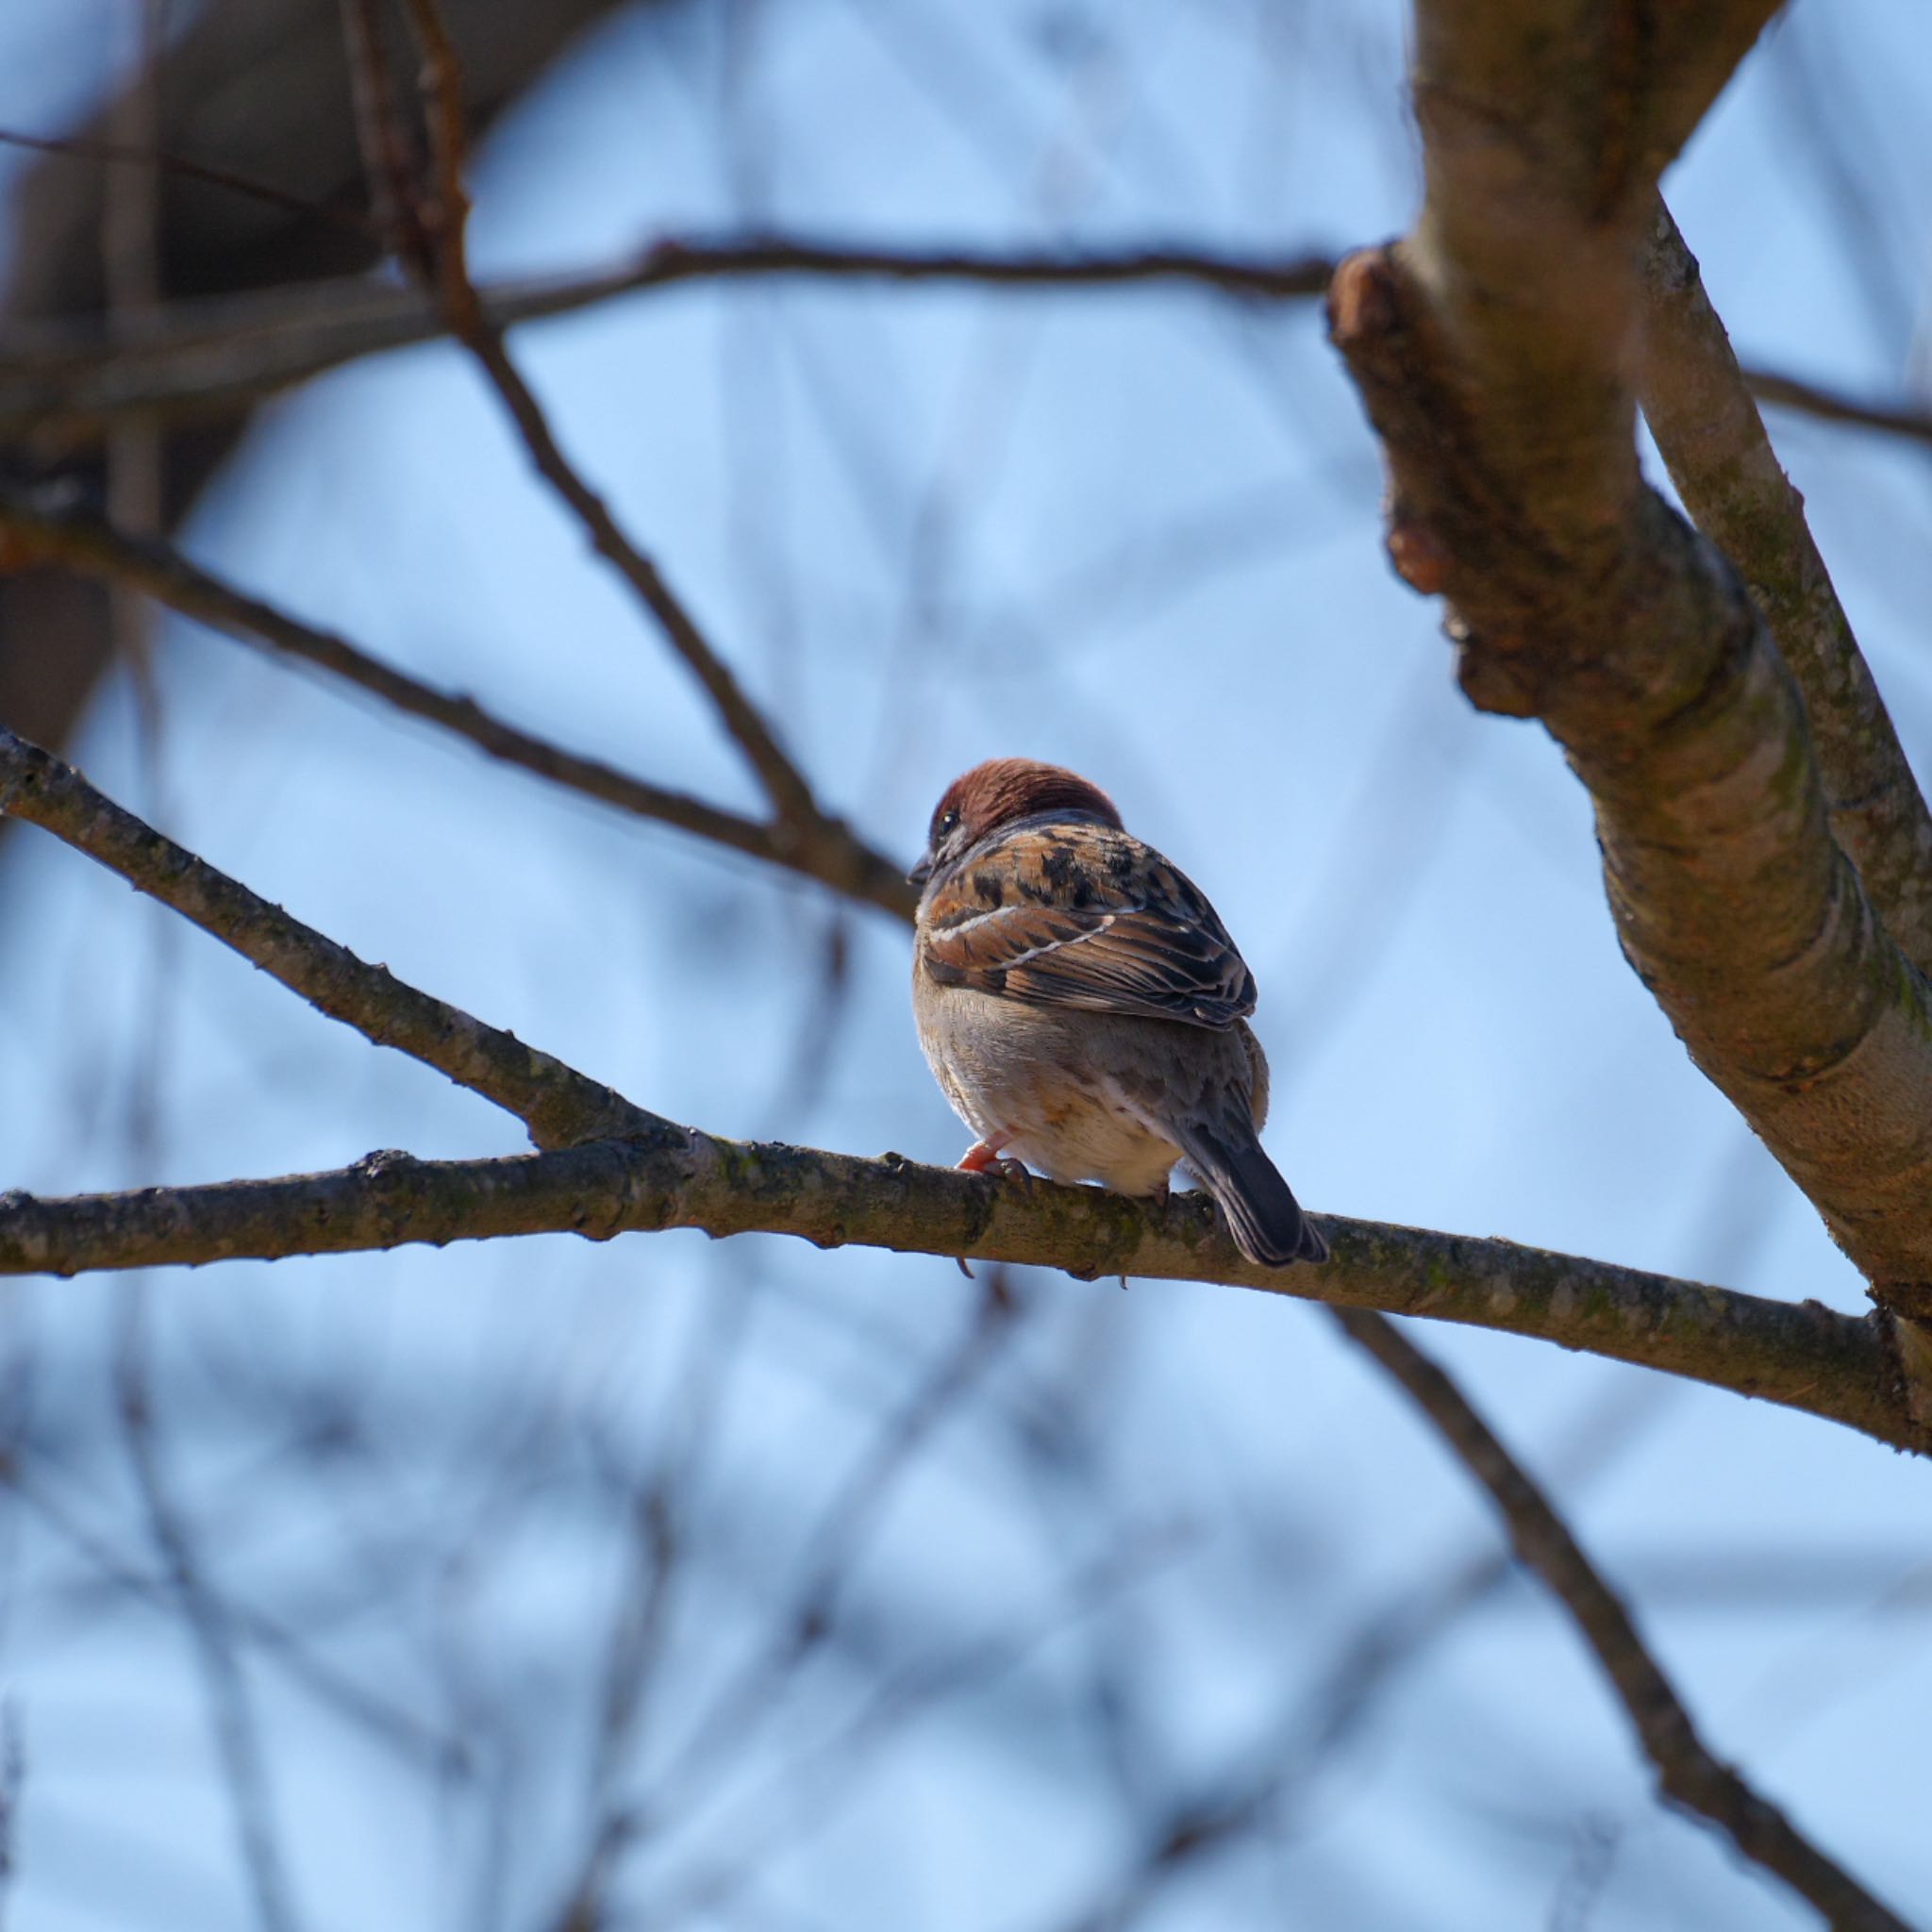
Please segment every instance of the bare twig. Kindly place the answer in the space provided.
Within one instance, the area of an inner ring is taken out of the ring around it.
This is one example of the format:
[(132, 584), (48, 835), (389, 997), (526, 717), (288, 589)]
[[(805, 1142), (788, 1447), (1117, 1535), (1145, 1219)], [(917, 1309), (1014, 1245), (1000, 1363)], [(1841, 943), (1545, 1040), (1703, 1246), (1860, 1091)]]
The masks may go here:
[(539, 1145), (556, 1146), (627, 1131), (649, 1131), (665, 1124), (562, 1063), (409, 986), (308, 927), (114, 805), (68, 766), (0, 726), (0, 812), (40, 824), (212, 935), (333, 1018), (354, 1026), (373, 1041), (404, 1052), (518, 1116)]
[[(638, 547), (564, 454), (541, 406), (510, 358), (503, 332), (488, 316), (469, 273), (465, 242), (468, 202), (462, 180), (465, 153), (464, 108), (458, 59), (437, 0), (403, 0), (422, 60), (421, 91), (430, 153), (429, 184), (393, 178), (405, 143), (379, 135), (365, 158), (371, 173), (391, 177), (386, 199), (392, 209), (415, 208), (417, 221), (396, 234), (398, 254), (433, 285), (448, 329), (476, 359), (508, 413), (535, 468), (582, 525), (595, 550), (634, 590), (699, 684), (759, 781), (779, 820), (779, 836), (811, 837), (828, 824), (807, 781), (652, 558)], [(360, 86), (373, 106), (364, 119), (365, 136), (385, 104), (384, 82), (375, 68), (380, 55), (368, 35), (350, 35), (350, 58), (370, 70)]]
[(155, 1437), (140, 1282), (135, 1282), (125, 1306), (117, 1362), (117, 1396), (123, 1439), (152, 1540), (166, 1570), (202, 1672), (214, 1737), (257, 1915), (263, 1932), (294, 1932), (297, 1923), (275, 1827), (267, 1761), (238, 1652), (237, 1641), (221, 1598), (203, 1584), (199, 1556), (187, 1519), (164, 1481)]
[(1777, 372), (1749, 366), (1742, 371), (1746, 385), (1760, 403), (1824, 421), (1896, 436), (1932, 447), (1932, 409), (1920, 403), (1859, 400), (1833, 388)]
[(108, 165), (156, 168), (164, 174), (215, 187), (348, 233), (369, 234), (373, 226), (369, 216), (288, 192), (267, 182), (138, 143), (75, 135), (40, 137), (10, 129), (0, 129), (0, 144), (47, 155)]
[(1742, 1855), (1778, 1876), (1818, 1909), (1836, 1932), (1910, 1932), (1907, 1924), (1794, 1827), (1780, 1810), (1710, 1753), (1664, 1672), (1650, 1655), (1626, 1608), (1596, 1571), (1560, 1517), (1443, 1372), (1380, 1315), (1358, 1309), (1336, 1309), (1334, 1317), (1347, 1336), (1375, 1358), (1405, 1390), (1499, 1507), (1519, 1559), (1541, 1577), (1573, 1618), (1625, 1708), (1666, 1797), (1725, 1833)]
[(296, 658), (466, 740), (489, 756), (621, 809), (792, 871), (909, 922), (915, 895), (904, 878), (904, 868), (867, 846), (848, 827), (824, 821), (803, 837), (641, 779), (523, 731), (467, 696), (441, 691), (368, 655), (340, 636), (308, 625), (214, 576), (162, 541), (132, 539), (65, 497), (0, 481), (0, 534), (17, 552), (137, 588), (181, 614), (242, 641)]
[(713, 1918), (730, 1906), (751, 1879), (817, 1829), (873, 1762), (869, 1754), (893, 1732), (941, 1704), (996, 1680), (1021, 1664), (1041, 1641), (1086, 1619), (1183, 1554), (1191, 1539), (1185, 1525), (1127, 1525), (1098, 1559), (1080, 1566), (1040, 1609), (890, 1673), (826, 1740), (791, 1757), (708, 1830), (717, 1850), (693, 1861), (695, 1869), (650, 1903), (652, 1924), (675, 1929), (694, 1918)]
[(815, 1526), (785, 1599), (775, 1606), (769, 1631), (756, 1652), (710, 1699), (688, 1738), (657, 1781), (662, 1794), (642, 1807), (653, 1826), (693, 1800), (692, 1789), (724, 1751), (744, 1739), (775, 1707), (789, 1678), (829, 1632), (841, 1588), (865, 1537), (923, 1444), (972, 1392), (1014, 1337), (1018, 1309), (1003, 1270), (988, 1276), (973, 1323), (888, 1420), (837, 1491)]
[[(466, 1775), (471, 1769), (461, 1739), (436, 1729), (408, 1711), (372, 1692), (320, 1656), (288, 1624), (225, 1591), (219, 1591), (218, 1610), (231, 1632), (335, 1715), (392, 1750), (414, 1768), (448, 1775)], [(14, 1449), (0, 1467), (0, 1485), (107, 1583), (133, 1597), (172, 1612), (178, 1607), (169, 1583), (126, 1561), (102, 1534), (91, 1528), (32, 1474), (31, 1465)], [(215, 1591), (204, 1575), (203, 1591)]]
[[(357, 278), (281, 292), (177, 300), (140, 332), (104, 346), (97, 331), (52, 324), (9, 326), (0, 375), (0, 433), (23, 437), (43, 431), (73, 437), (130, 409), (202, 411), (239, 405), (370, 355), (435, 340), (451, 332), (441, 300), (420, 289), (390, 287)], [(477, 295), (488, 324), (500, 332), (522, 323), (573, 313), (625, 295), (666, 291), (695, 282), (778, 277), (898, 284), (961, 283), (1019, 291), (1175, 285), (1258, 300), (1309, 299), (1324, 291), (1334, 264), (1324, 256), (1250, 258), (1164, 245), (1091, 252), (888, 247), (786, 235), (666, 239), (610, 270), (493, 285)]]
[[(195, 415), (239, 407), (358, 359), (437, 340), (450, 332), (440, 301), (417, 289), (391, 287), (358, 277), (264, 292), (176, 299), (108, 346), (95, 329), (51, 322), (8, 325), (0, 379), (0, 435), (83, 440), (125, 412)], [(952, 285), (1036, 292), (1178, 287), (1251, 302), (1300, 302), (1324, 293), (1336, 263), (1320, 251), (1278, 258), (1239, 256), (1169, 242), (1093, 250), (916, 248), (776, 234), (667, 238), (611, 268), (488, 285), (477, 291), (485, 318), (496, 330), (577, 312), (625, 296), (666, 291), (694, 283), (756, 279)], [(1932, 445), (1932, 409), (1908, 401), (1862, 400), (1789, 373), (1751, 365), (1742, 379), (1762, 403), (1790, 411)]]
[(342, 0), (341, 8), (357, 134), (371, 200), (371, 227), (413, 273), (421, 275), (431, 265), (433, 244), (424, 231), (413, 190), (419, 165), (409, 132), (395, 101), (390, 53), (383, 26), (386, 0)]

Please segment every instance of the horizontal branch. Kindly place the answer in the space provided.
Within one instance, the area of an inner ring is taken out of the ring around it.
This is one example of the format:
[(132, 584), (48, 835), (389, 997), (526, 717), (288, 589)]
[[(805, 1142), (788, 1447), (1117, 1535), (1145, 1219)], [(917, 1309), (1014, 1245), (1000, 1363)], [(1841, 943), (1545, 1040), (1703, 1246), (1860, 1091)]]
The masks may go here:
[(1625, 1606), (1606, 1582), (1557, 1511), (1446, 1374), (1381, 1316), (1358, 1309), (1335, 1311), (1340, 1326), (1399, 1383), (1503, 1514), (1518, 1560), (1540, 1577), (1567, 1611), (1622, 1702), (1666, 1797), (1726, 1834), (1741, 1855), (1774, 1874), (1818, 1909), (1835, 1932), (1910, 1932), (1910, 1927), (1807, 1837), (1707, 1745), (1665, 1672), (1652, 1656)]
[(1893, 1446), (1924, 1452), (1932, 1442), (1906, 1411), (1887, 1316), (1849, 1317), (1813, 1301), (1790, 1304), (1505, 1242), (1335, 1218), (1321, 1221), (1334, 1256), (1323, 1268), (1261, 1269), (1239, 1255), (1204, 1193), (1177, 1194), (1162, 1205), (1092, 1189), (972, 1175), (887, 1156), (874, 1159), (774, 1143), (739, 1142), (659, 1122), (629, 1137), (546, 1154), (437, 1162), (386, 1151), (335, 1173), (56, 1200), (0, 1195), (0, 1274), (51, 1274), (352, 1252), (555, 1231), (603, 1241), (625, 1232), (691, 1227), (717, 1236), (755, 1232), (797, 1236), (825, 1249), (848, 1245), (1054, 1268), (1079, 1275), (1196, 1280), (1498, 1329), (1681, 1375), (1841, 1423)]
[(1742, 371), (1746, 386), (1760, 403), (1833, 424), (1900, 437), (1932, 449), (1932, 410), (1922, 404), (1858, 399), (1828, 386), (1808, 382), (1787, 374), (1749, 366)]
[(138, 589), (172, 609), (242, 642), (300, 660), (410, 715), (448, 730), (494, 758), (602, 803), (801, 874), (909, 923), (915, 895), (905, 880), (903, 867), (864, 844), (845, 824), (820, 816), (808, 826), (759, 822), (656, 785), (525, 732), (467, 696), (441, 691), (371, 656), (337, 634), (303, 623), (275, 606), (242, 592), (160, 541), (140, 539), (118, 530), (62, 492), (28, 490), (0, 478), (0, 541), (15, 558), (54, 561), (77, 572)]
[(1890, 1317), (1852, 1320), (1812, 1303), (1790, 1306), (1503, 1243), (1350, 1223), (1336, 1231), (1337, 1260), (1320, 1270), (1259, 1270), (1235, 1251), (1205, 1195), (1151, 1205), (1091, 1189), (1016, 1183), (789, 1147), (736, 1143), (670, 1124), (558, 1060), (358, 958), (115, 806), (58, 760), (0, 728), (0, 811), (41, 824), (206, 930), (336, 1019), (435, 1068), (524, 1119), (545, 1156), (434, 1163), (389, 1153), (335, 1174), (52, 1201), (0, 1196), (0, 1273), (54, 1273), (338, 1252), (568, 1229), (600, 1240), (625, 1230), (696, 1225), (717, 1235), (758, 1230), (918, 1252), (1040, 1264), (1072, 1271), (1211, 1280), (1479, 1324), (1663, 1369), (1840, 1420), (1901, 1447), (1921, 1447), (1922, 1436), (1904, 1408)]
[[(432, 341), (448, 333), (441, 307), (424, 291), (357, 278), (269, 292), (176, 301), (111, 342), (66, 325), (9, 325), (0, 358), (0, 437), (88, 440), (125, 415), (196, 415), (233, 409), (363, 358)], [(1312, 300), (1324, 292), (1336, 264), (1325, 253), (1257, 258), (1169, 244), (1091, 251), (891, 247), (774, 236), (665, 241), (612, 269), (490, 285), (479, 290), (486, 316), (498, 329), (578, 312), (621, 297), (713, 281), (773, 279), (905, 285), (965, 285), (1019, 292), (1179, 287), (1251, 302)], [(1751, 368), (1744, 378), (1758, 398), (1774, 407), (1932, 444), (1932, 410), (1908, 404), (1862, 401), (1785, 373)]]

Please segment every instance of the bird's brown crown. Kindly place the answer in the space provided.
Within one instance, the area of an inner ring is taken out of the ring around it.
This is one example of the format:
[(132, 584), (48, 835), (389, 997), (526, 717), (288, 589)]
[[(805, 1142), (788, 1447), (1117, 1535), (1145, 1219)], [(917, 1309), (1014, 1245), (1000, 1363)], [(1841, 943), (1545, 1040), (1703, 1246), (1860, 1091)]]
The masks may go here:
[(1066, 768), (1024, 758), (1007, 758), (986, 761), (954, 780), (935, 808), (929, 837), (934, 848), (942, 841), (948, 825), (963, 826), (968, 838), (974, 841), (1009, 823), (1047, 813), (1089, 814), (1120, 830), (1123, 823), (1113, 801), (1098, 788)]

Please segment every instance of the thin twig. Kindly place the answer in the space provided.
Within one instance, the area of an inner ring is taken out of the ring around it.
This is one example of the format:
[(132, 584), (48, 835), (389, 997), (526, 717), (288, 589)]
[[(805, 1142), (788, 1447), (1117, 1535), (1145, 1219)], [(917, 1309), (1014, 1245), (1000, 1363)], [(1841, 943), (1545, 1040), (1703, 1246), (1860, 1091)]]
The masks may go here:
[(1836, 1932), (1910, 1932), (1909, 1926), (1794, 1827), (1780, 1810), (1709, 1752), (1666, 1674), (1650, 1654), (1624, 1606), (1605, 1582), (1557, 1511), (1446, 1374), (1382, 1316), (1362, 1309), (1334, 1309), (1336, 1323), (1397, 1381), (1498, 1506), (1519, 1559), (1540, 1576), (1565, 1607), (1624, 1706), (1666, 1798), (1724, 1832), (1743, 1856), (1781, 1878), (1820, 1911)]
[[(232, 1633), (336, 1716), (391, 1749), (415, 1769), (467, 1777), (472, 1769), (462, 1740), (438, 1729), (362, 1686), (324, 1658), (290, 1625), (225, 1591), (216, 1593), (204, 1576), (203, 1591), (217, 1595), (219, 1612)], [(169, 1583), (125, 1561), (105, 1538), (89, 1526), (35, 1477), (16, 1448), (0, 1467), (0, 1485), (107, 1583), (130, 1596), (172, 1612), (177, 1606)]]
[(654, 1831), (696, 1800), (696, 1788), (727, 1748), (741, 1743), (774, 1712), (790, 1679), (830, 1631), (842, 1581), (850, 1574), (864, 1538), (910, 1467), (918, 1449), (972, 1392), (1016, 1335), (1018, 1310), (1002, 1270), (989, 1275), (972, 1323), (885, 1424), (832, 1497), (808, 1540), (792, 1584), (772, 1617), (769, 1631), (752, 1657), (712, 1697), (687, 1740), (656, 1780), (656, 1792), (641, 1807)]
[(1045, 1641), (1092, 1618), (1108, 1601), (1121, 1597), (1184, 1554), (1191, 1539), (1185, 1524), (1129, 1525), (1096, 1560), (1081, 1564), (1041, 1608), (886, 1674), (823, 1741), (796, 1753), (729, 1807), (723, 1822), (709, 1827), (717, 1850), (694, 1859), (694, 1869), (649, 1903), (651, 1924), (675, 1929), (691, 1918), (715, 1919), (759, 1872), (769, 1869), (822, 1826), (855, 1782), (874, 1765), (877, 1745), (940, 1704), (983, 1688), (1018, 1667)]
[(275, 1828), (267, 1760), (238, 1653), (237, 1641), (220, 1596), (203, 1585), (199, 1557), (188, 1521), (165, 1484), (156, 1446), (141, 1283), (130, 1283), (116, 1365), (117, 1403), (124, 1442), (153, 1542), (160, 1556), (201, 1667), (217, 1750), (229, 1793), (242, 1859), (261, 1932), (293, 1932), (298, 1924)]
[(52, 156), (104, 164), (156, 168), (165, 174), (225, 191), (346, 232), (371, 234), (374, 225), (369, 216), (294, 194), (255, 178), (142, 144), (74, 135), (41, 137), (0, 127), (0, 144)]
[(431, 245), (421, 225), (420, 216), (411, 189), (418, 170), (407, 125), (397, 108), (383, 19), (383, 0), (341, 0), (357, 137), (365, 162), (364, 171), (371, 201), (371, 227), (378, 240), (386, 240), (403, 262), (419, 274), (429, 264)]
[(1932, 447), (1932, 409), (1917, 402), (1882, 402), (1857, 399), (1833, 388), (1776, 372), (1748, 366), (1742, 372), (1745, 385), (1761, 403), (1824, 421), (1896, 436)]
[[(540, 404), (509, 357), (504, 333), (488, 316), (470, 275), (465, 244), (468, 201), (461, 178), (465, 156), (464, 106), (456, 53), (436, 0), (404, 0), (422, 59), (421, 88), (430, 150), (430, 192), (418, 193), (413, 183), (394, 183), (387, 195), (392, 208), (413, 207), (433, 259), (429, 270), (449, 332), (475, 358), (507, 409), (535, 468), (583, 526), (596, 552), (625, 578), (654, 616), (673, 648), (705, 690), (725, 728), (755, 773), (781, 823), (781, 833), (808, 838), (825, 823), (810, 787), (654, 561), (627, 536), (601, 496), (589, 486), (564, 454)], [(365, 157), (373, 174), (393, 166), (401, 143), (388, 140)], [(413, 232), (398, 236), (398, 251), (412, 269)], [(352, 37), (351, 59), (366, 58), (371, 51)]]
[[(42, 322), (8, 323), (0, 382), (0, 435), (21, 438), (51, 430), (72, 440), (130, 412), (197, 413), (238, 408), (360, 358), (430, 341), (451, 333), (441, 303), (419, 290), (343, 277), (288, 289), (174, 300), (125, 338), (104, 345), (98, 327)], [(693, 283), (765, 279), (979, 287), (1020, 293), (1181, 288), (1254, 303), (1311, 300), (1325, 291), (1335, 262), (1324, 253), (1251, 258), (1166, 242), (1094, 250), (890, 246), (778, 233), (666, 238), (610, 268), (488, 285), (477, 291), (485, 318), (497, 330), (575, 313), (629, 295), (663, 292)], [(1913, 401), (1861, 399), (1790, 373), (1749, 365), (1742, 375), (1752, 392), (1770, 407), (1932, 445), (1932, 409)]]
[(801, 874), (909, 922), (914, 897), (900, 865), (864, 844), (847, 826), (822, 822), (809, 836), (782, 835), (771, 825), (653, 784), (525, 732), (464, 695), (441, 691), (375, 658), (338, 635), (311, 625), (213, 575), (164, 542), (129, 537), (66, 496), (0, 481), (0, 535), (17, 556), (54, 562), (142, 591), (175, 610), (242, 642), (294, 658), (469, 741), (490, 757), (616, 808)]

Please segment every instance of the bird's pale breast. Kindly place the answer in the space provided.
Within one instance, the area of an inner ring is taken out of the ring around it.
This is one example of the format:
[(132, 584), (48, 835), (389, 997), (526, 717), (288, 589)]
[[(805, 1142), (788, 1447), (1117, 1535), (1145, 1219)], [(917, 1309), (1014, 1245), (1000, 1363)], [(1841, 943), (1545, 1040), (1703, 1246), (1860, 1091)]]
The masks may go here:
[(953, 1107), (980, 1138), (1052, 1179), (1097, 1181), (1118, 1191), (1138, 1195), (1160, 1191), (1181, 1155), (1158, 1124), (1177, 1103), (1184, 1106), (1212, 1090), (1252, 1091), (1265, 1079), (1251, 1035), (1244, 1024), (1222, 1033), (1170, 1022), (1038, 1007), (969, 989), (938, 984), (915, 964), (914, 1007), (921, 1041), (933, 1071)]

